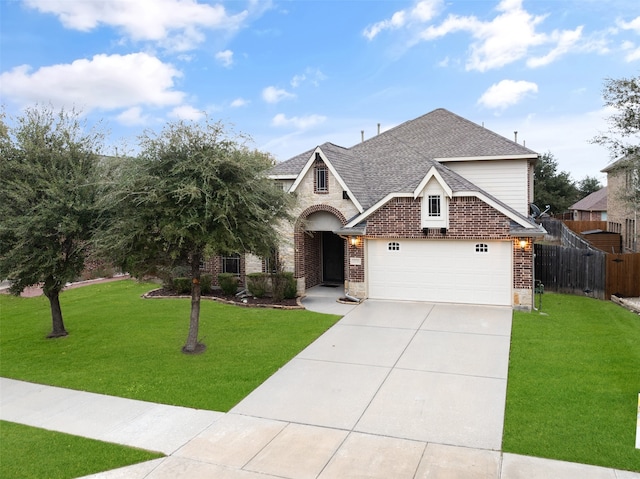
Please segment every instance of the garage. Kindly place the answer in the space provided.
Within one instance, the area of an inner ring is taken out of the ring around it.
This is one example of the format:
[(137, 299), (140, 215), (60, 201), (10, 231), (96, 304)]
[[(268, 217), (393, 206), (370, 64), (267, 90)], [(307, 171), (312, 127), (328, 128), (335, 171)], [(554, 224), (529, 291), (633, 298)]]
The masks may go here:
[(390, 239), (366, 241), (367, 253), (367, 266), (368, 296), (373, 299), (407, 300), (420, 301), (497, 305), (511, 305), (512, 278), (512, 246), (510, 241), (459, 241)]

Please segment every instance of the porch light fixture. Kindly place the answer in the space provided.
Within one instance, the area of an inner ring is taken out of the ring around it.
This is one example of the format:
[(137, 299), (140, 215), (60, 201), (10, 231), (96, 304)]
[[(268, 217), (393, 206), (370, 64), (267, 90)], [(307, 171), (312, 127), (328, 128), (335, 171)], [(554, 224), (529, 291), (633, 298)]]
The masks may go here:
[(523, 250), (526, 248), (527, 244), (527, 240), (523, 238), (519, 240), (519, 243), (520, 249)]
[(350, 242), (352, 246), (357, 247), (360, 243), (360, 237), (358, 236), (351, 236), (350, 238)]

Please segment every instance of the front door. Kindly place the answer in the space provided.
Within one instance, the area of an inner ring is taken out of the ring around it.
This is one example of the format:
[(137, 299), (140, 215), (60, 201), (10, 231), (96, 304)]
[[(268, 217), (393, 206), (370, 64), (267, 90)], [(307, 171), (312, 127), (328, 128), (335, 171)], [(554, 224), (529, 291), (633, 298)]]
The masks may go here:
[(344, 281), (344, 240), (337, 235), (326, 231), (322, 233), (322, 250), (323, 282), (336, 282), (340, 283)]

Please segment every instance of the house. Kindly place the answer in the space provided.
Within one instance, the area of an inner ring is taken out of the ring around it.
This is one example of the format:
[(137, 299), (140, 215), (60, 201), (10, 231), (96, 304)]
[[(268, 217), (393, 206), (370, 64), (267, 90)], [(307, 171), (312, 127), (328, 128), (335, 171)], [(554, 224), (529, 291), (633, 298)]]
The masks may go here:
[(574, 221), (607, 221), (607, 187), (604, 187), (590, 194), (569, 207)]
[(638, 242), (638, 223), (639, 217), (638, 205), (627, 199), (635, 188), (636, 194), (640, 186), (637, 169), (625, 167), (629, 159), (625, 157), (616, 161), (601, 171), (607, 174), (607, 213), (610, 229), (622, 234), (622, 253), (635, 253), (640, 252), (640, 246)]
[[(296, 224), (283, 229), (279, 255), (287, 270), (294, 272), (299, 292), (322, 283), (344, 284), (347, 294), (361, 298), (503, 305), (529, 310), (533, 303), (533, 240), (546, 232), (529, 217), (529, 205), (533, 197), (533, 168), (539, 156), (536, 152), (444, 109), (438, 109), (402, 124), (349, 148), (325, 143), (278, 164), (271, 170), (271, 177), (297, 198)], [(259, 271), (259, 260), (246, 259), (245, 271), (250, 271), (249, 263)]]

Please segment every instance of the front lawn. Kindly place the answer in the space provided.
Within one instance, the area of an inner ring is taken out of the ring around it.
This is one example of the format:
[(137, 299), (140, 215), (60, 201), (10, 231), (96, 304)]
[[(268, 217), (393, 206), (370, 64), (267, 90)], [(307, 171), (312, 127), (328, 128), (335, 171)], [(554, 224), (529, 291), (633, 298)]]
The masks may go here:
[(202, 355), (185, 355), (181, 351), (187, 336), (190, 304), (188, 299), (140, 299), (143, 293), (154, 288), (153, 284), (126, 280), (89, 286), (65, 291), (60, 296), (65, 323), (69, 336), (57, 339), (44, 339), (52, 326), (47, 298), (21, 298), (0, 294), (0, 376), (45, 384), (167, 404), (220, 411), (227, 411), (336, 322), (339, 317), (300, 310), (251, 309), (221, 304), (207, 300), (202, 300), (200, 337), (207, 347)]
[(35, 479), (39, 478), (58, 479), (68, 479), (126, 466), (161, 457), (161, 454), (36, 428), (4, 421), (0, 421), (0, 477), (15, 479)]
[(640, 391), (640, 317), (612, 303), (583, 297), (555, 294), (544, 294), (542, 311), (547, 314), (514, 312), (503, 445), (503, 451), (635, 471), (640, 471), (640, 450), (635, 448), (638, 395)]

